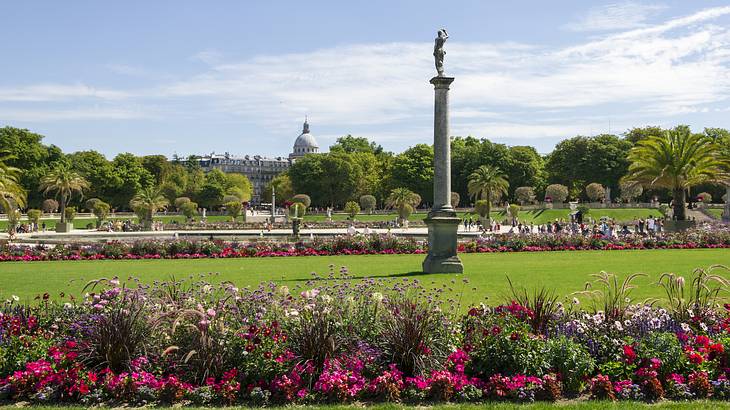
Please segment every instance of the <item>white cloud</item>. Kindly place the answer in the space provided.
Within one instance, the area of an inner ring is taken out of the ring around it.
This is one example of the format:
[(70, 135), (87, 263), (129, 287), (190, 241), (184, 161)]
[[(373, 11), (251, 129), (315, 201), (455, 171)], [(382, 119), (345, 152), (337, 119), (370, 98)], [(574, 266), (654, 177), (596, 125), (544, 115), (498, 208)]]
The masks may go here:
[[(621, 126), (668, 122), (688, 113), (702, 113), (726, 106), (730, 90), (730, 31), (727, 19), (730, 7), (716, 7), (649, 26), (642, 17), (641, 26), (564, 47), (509, 43), (471, 43), (453, 37), (447, 45), (446, 72), (456, 77), (451, 93), (453, 134), (517, 138), (549, 138), (604, 131), (609, 118), (615, 119), (614, 131)], [(116, 90), (85, 85), (44, 85), (0, 90), (0, 102), (62, 102), (78, 104), (77, 116), (118, 118), (124, 115), (148, 115), (148, 111), (170, 120), (195, 117), (205, 121), (243, 120), (259, 128), (290, 135), (294, 124), (309, 113), (314, 130), (326, 126), (325, 135), (357, 133), (389, 141), (427, 141), (431, 134), (433, 90), (428, 80), (434, 73), (431, 42), (351, 45), (316, 50), (306, 53), (256, 56), (244, 61), (223, 61), (221, 54), (207, 50), (196, 57), (210, 65), (197, 75), (181, 81), (165, 82), (144, 89)], [(111, 106), (135, 104), (139, 109), (102, 110), (84, 109), (100, 100)], [(51, 108), (43, 106), (43, 118), (52, 119)], [(56, 118), (70, 118), (65, 105)], [(0, 112), (0, 118), (13, 119), (13, 112)]]
[(666, 9), (666, 6), (659, 4), (645, 4), (632, 1), (625, 1), (620, 3), (613, 3), (592, 8), (586, 13), (580, 16), (579, 20), (564, 26), (565, 29), (573, 31), (613, 31), (631, 29), (644, 26), (649, 18), (662, 10)]

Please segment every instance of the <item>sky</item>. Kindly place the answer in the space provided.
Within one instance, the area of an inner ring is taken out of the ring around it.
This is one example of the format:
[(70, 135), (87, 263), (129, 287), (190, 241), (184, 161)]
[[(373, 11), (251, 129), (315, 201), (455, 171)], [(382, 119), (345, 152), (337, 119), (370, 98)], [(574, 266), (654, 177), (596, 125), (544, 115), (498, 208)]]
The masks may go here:
[(578, 135), (621, 133), (636, 126), (688, 124), (698, 131), (705, 127), (730, 127), (730, 4), (726, 1), (506, 1), (469, 0), (245, 1), (127, 0), (123, 2), (28, 0), (0, 2), (0, 126), (24, 127), (46, 136), (45, 142), (58, 145), (66, 152), (94, 149), (112, 157), (118, 153), (181, 155), (229, 152), (233, 154), (288, 155), (307, 115), (314, 135), (324, 151), (341, 135), (364, 136), (395, 152), (433, 139), (433, 40), (439, 27), (449, 30), (445, 62), (446, 74), (456, 78), (451, 88), (451, 135), (474, 136), (512, 145), (532, 145), (545, 154), (560, 140)]

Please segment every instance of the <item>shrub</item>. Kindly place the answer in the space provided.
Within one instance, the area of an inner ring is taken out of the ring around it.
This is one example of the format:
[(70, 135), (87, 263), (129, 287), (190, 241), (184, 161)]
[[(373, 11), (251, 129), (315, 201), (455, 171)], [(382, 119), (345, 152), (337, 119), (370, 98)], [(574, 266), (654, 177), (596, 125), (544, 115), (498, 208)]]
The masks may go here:
[(42, 202), (41, 209), (46, 213), (54, 213), (58, 211), (59, 207), (59, 203), (54, 199), (47, 199)]
[(96, 216), (97, 220), (97, 227), (99, 227), (102, 221), (107, 217), (109, 213), (111, 208), (109, 204), (99, 200), (93, 204), (92, 212)]
[(294, 195), (291, 199), (291, 202), (303, 204), (305, 208), (309, 208), (311, 204), (311, 199), (308, 195), (304, 194), (296, 194), (298, 195)]
[(520, 206), (516, 204), (510, 204), (508, 208), (508, 212), (510, 217), (514, 218), (518, 218), (520, 210)]
[(490, 209), (490, 205), (488, 200), (478, 200), (475, 204), (474, 210), (480, 217), (484, 218), (488, 218), (489, 216)]
[(547, 186), (545, 193), (545, 201), (551, 200), (552, 202), (561, 203), (565, 201), (568, 197), (568, 189), (566, 186), (558, 184), (552, 184)]
[(515, 198), (521, 205), (533, 203), (535, 201), (536, 195), (533, 187), (523, 186), (524, 187), (519, 187), (515, 189)]
[(93, 212), (94, 206), (96, 203), (101, 201), (100, 199), (96, 198), (91, 198), (84, 202), (84, 208), (90, 212)]
[(180, 212), (185, 216), (188, 221), (192, 220), (192, 218), (198, 214), (198, 203), (192, 202), (188, 199), (188, 201), (181, 202), (180, 208)]
[(240, 204), (241, 200), (240, 197), (233, 195), (224, 195), (222, 201), (222, 202), (224, 205), (228, 203), (235, 202), (239, 202)]
[(36, 224), (36, 225), (39, 224), (40, 219), (42, 215), (42, 214), (41, 210), (35, 209), (30, 209), (27, 211), (27, 215), (29, 222)]
[(227, 214), (231, 217), (233, 222), (235, 222), (237, 218), (241, 215), (243, 207), (242, 203), (237, 200), (235, 201), (231, 201), (224, 203), (226, 210)]
[(72, 222), (73, 221), (75, 217), (77, 212), (75, 207), (66, 207), (64, 213), (65, 213), (65, 217), (68, 222)]
[[(191, 199), (188, 197), (179, 197), (174, 200), (174, 205), (177, 210), (181, 212), (183, 211), (183, 208), (187, 203), (191, 203)], [(195, 208), (197, 209), (197, 205)]]
[(599, 202), (605, 199), (606, 190), (601, 184), (597, 183), (592, 183), (587, 185), (585, 189), (587, 197), (593, 202)]
[(620, 190), (620, 198), (625, 201), (630, 202), (639, 197), (643, 192), (642, 186), (631, 181), (622, 181), (619, 186)]
[(375, 197), (372, 195), (362, 195), (359, 200), (360, 205), (362, 209), (363, 210), (369, 213), (372, 213), (374, 209), (375, 209), (377, 205), (377, 201)]
[(345, 204), (344, 209), (345, 213), (349, 214), (350, 219), (354, 219), (356, 215), (360, 212), (360, 207), (357, 202), (353, 201), (349, 201)]

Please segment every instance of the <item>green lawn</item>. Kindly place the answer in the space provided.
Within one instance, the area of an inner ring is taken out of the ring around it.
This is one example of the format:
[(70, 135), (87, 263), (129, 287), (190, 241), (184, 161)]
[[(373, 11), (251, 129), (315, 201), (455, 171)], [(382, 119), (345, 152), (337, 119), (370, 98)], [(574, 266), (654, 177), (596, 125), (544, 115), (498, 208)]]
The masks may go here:
[(708, 210), (715, 218), (720, 219), (721, 219), (722, 215), (724, 211), (722, 208), (713, 208)]
[[(0, 297), (6, 298), (14, 294), (26, 300), (44, 292), (78, 294), (87, 281), (101, 277), (118, 276), (123, 279), (133, 275), (147, 282), (171, 277), (182, 278), (188, 275), (204, 273), (220, 273), (211, 277), (212, 281), (230, 280), (240, 287), (271, 281), (287, 284), (291, 288), (301, 285), (315, 272), (324, 275), (330, 270), (330, 263), (336, 271), (345, 265), (355, 277), (381, 277), (417, 279), (429, 286), (446, 286), (464, 305), (482, 302), (487, 298), (492, 304), (501, 301), (507, 290), (506, 274), (516, 283), (527, 287), (546, 286), (565, 296), (582, 289), (590, 274), (603, 270), (623, 275), (645, 271), (649, 276), (636, 281), (641, 286), (634, 292), (637, 299), (663, 296), (661, 290), (656, 284), (659, 274), (670, 271), (687, 276), (693, 269), (721, 263), (730, 264), (730, 249), (702, 249), (697, 250), (594, 251), (482, 254), (461, 254), (467, 272), (462, 275), (420, 273), (423, 255), (387, 255), (229, 259), (185, 260), (102, 261), (6, 262), (0, 263)], [(463, 284), (462, 279), (469, 279), (469, 284)]]

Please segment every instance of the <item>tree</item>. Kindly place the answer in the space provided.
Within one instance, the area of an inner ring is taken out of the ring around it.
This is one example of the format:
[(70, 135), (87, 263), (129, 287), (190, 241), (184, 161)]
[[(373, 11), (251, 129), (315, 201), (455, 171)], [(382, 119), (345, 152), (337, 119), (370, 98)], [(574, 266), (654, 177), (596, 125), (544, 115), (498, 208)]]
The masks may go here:
[(237, 173), (225, 173), (226, 181), (226, 193), (237, 196), (241, 202), (247, 202), (251, 200), (253, 191), (253, 187), (247, 176)]
[(451, 192), (451, 204), (453, 208), (457, 208), (460, 202), (460, 195), (456, 192)]
[(311, 198), (311, 203), (320, 206), (328, 205), (336, 207), (342, 205), (347, 201), (353, 198), (357, 198), (359, 186), (365, 172), (357, 161), (353, 160), (353, 154), (341, 152), (334, 152), (325, 154), (309, 155), (297, 160), (288, 170), (288, 174), (295, 192), (306, 192)]
[(236, 219), (241, 215), (243, 207), (242, 203), (239, 201), (231, 201), (225, 203), (226, 210), (227, 214), (231, 217), (233, 222), (236, 222)]
[(115, 194), (115, 190), (123, 184), (123, 183), (113, 166), (101, 153), (94, 151), (79, 151), (66, 156), (65, 161), (71, 168), (89, 182), (89, 188), (85, 194), (89, 197), (109, 200)]
[[(498, 200), (502, 195), (507, 193), (509, 184), (499, 168), (493, 167), (486, 165), (482, 165), (469, 176), (467, 188), (470, 196), (476, 200), (485, 199), (488, 203), (488, 207), (491, 207), (491, 202)], [(490, 209), (487, 209), (487, 216), (490, 212)]]
[(99, 228), (104, 220), (106, 219), (110, 212), (111, 206), (107, 203), (99, 200), (93, 204), (92, 212), (97, 219), (96, 223), (96, 227)]
[(621, 181), (619, 185), (620, 189), (620, 198), (630, 204), (634, 199), (639, 197), (643, 193), (643, 189), (640, 185), (625, 181)]
[(12, 158), (8, 154), (0, 153), (0, 209), (7, 213), (16, 208), (25, 206), (26, 202), (26, 193), (20, 184), (20, 169), (11, 166), (6, 163)]
[(155, 179), (151, 173), (144, 168), (141, 159), (130, 153), (123, 153), (116, 156), (112, 162), (115, 178), (114, 184), (107, 187), (104, 197), (111, 205), (117, 208), (125, 208), (129, 205), (132, 198), (143, 189), (154, 185)]
[(362, 195), (359, 200), (361, 208), (371, 214), (376, 207), (377, 206), (377, 202), (376, 198), (372, 195)]
[(366, 152), (378, 155), (383, 152), (383, 148), (374, 142), (370, 142), (367, 138), (361, 137), (354, 137), (351, 135), (345, 135), (347, 136), (339, 137), (334, 145), (330, 146), (330, 152), (344, 152), (349, 153), (362, 152)]
[(54, 167), (56, 163), (63, 160), (63, 154), (59, 148), (53, 145), (47, 146), (42, 143), (43, 136), (25, 129), (21, 129), (10, 127), (2, 127), (0, 131), (0, 147), (8, 156), (4, 161), (7, 166), (22, 170), (19, 174), (17, 182), (27, 194), (27, 205), (35, 207), (39, 206), (43, 199), (39, 189), (40, 179)]
[(387, 207), (396, 209), (402, 222), (404, 222), (413, 211), (421, 202), (421, 198), (419, 194), (413, 192), (406, 188), (397, 188), (392, 190), (386, 201), (386, 205)]
[(20, 221), (22, 214), (19, 209), (9, 209), (7, 213), (8, 227), (8, 232), (13, 233), (11, 232), (15, 232), (15, 230)]
[(28, 221), (36, 226), (38, 226), (42, 215), (42, 211), (38, 209), (30, 209), (27, 211), (27, 215)]
[(546, 187), (545, 196), (545, 201), (551, 201), (557, 203), (563, 203), (568, 197), (568, 187), (560, 184), (551, 184)]
[(263, 193), (263, 200), (270, 203), (272, 199), (272, 187), (275, 193), (278, 205), (282, 205), (287, 200), (291, 198), (294, 194), (294, 192), (291, 181), (287, 173), (282, 173), (273, 178), (266, 187)]
[(90, 198), (84, 202), (84, 206), (88, 211), (93, 212), (93, 209), (96, 203), (102, 201), (98, 198)]
[(303, 204), (305, 208), (309, 208), (312, 202), (310, 197), (306, 194), (298, 194), (293, 196), (290, 200), (295, 203), (299, 203)]
[(41, 208), (43, 212), (48, 213), (54, 213), (58, 211), (59, 207), (58, 201), (50, 198), (43, 201), (42, 204)]
[(345, 204), (344, 208), (344, 212), (348, 214), (351, 220), (355, 219), (356, 215), (360, 213), (361, 209), (358, 203), (354, 201), (349, 201)]
[(508, 212), (509, 216), (515, 220), (518, 218), (521, 207), (519, 205), (515, 204), (510, 204), (508, 208)]
[(139, 191), (130, 201), (130, 206), (138, 215), (142, 215), (141, 221), (145, 229), (150, 230), (152, 223), (154, 214), (159, 210), (167, 206), (169, 202), (160, 192), (157, 188), (150, 186)]
[(394, 188), (406, 188), (418, 194), (423, 198), (433, 198), (433, 150), (430, 145), (422, 144), (418, 144), (395, 157), (390, 172), (389, 181), (389, 185)]
[(224, 205), (230, 202), (243, 202), (238, 196), (234, 195), (224, 195), (222, 202)]
[[(545, 168), (545, 161), (542, 156), (538, 153), (534, 147), (526, 146), (514, 146), (508, 148), (508, 155), (506, 163), (503, 169), (511, 186), (514, 187), (528, 186), (537, 187), (544, 190), (546, 177)], [(511, 194), (511, 198), (516, 198), (516, 187)]]
[(650, 136), (638, 142), (629, 154), (628, 158), (631, 163), (625, 181), (651, 188), (663, 188), (668, 189), (672, 192), (674, 216), (678, 220), (686, 220), (685, 208), (686, 192), (690, 187), (705, 183), (719, 183), (729, 179), (727, 170), (730, 165), (727, 159), (721, 158), (719, 154), (720, 148), (712, 138), (704, 134), (693, 134), (687, 126), (679, 126), (674, 129), (655, 136)]
[(634, 128), (628, 131), (624, 135), (625, 139), (633, 145), (637, 144), (640, 141), (648, 137), (648, 136), (659, 135), (664, 132), (662, 128), (657, 126), (647, 126), (645, 127), (640, 127)]
[(572, 196), (579, 196), (585, 185), (590, 182), (596, 182), (617, 191), (619, 179), (626, 174), (629, 163), (627, 157), (632, 143), (613, 135), (600, 135), (593, 137), (584, 137), (580, 136), (562, 141), (557, 144), (553, 152), (548, 155), (546, 165), (549, 182), (568, 186), (572, 191)]
[(535, 191), (533, 187), (527, 186), (523, 186), (515, 189), (515, 198), (521, 205), (533, 203), (535, 201), (536, 197)]
[(597, 183), (592, 183), (587, 185), (585, 189), (587, 197), (593, 202), (599, 202), (605, 199), (606, 190), (601, 184)]
[(158, 186), (162, 184), (166, 177), (168, 171), (171, 167), (170, 163), (164, 155), (149, 155), (141, 157), (141, 163), (145, 170), (150, 173), (154, 179), (154, 183)]
[(46, 175), (41, 180), (39, 188), (44, 195), (54, 192), (56, 197), (60, 198), (61, 224), (66, 223), (66, 207), (69, 201), (76, 192), (83, 198), (83, 192), (89, 188), (89, 183), (84, 178), (64, 164), (59, 164)]

